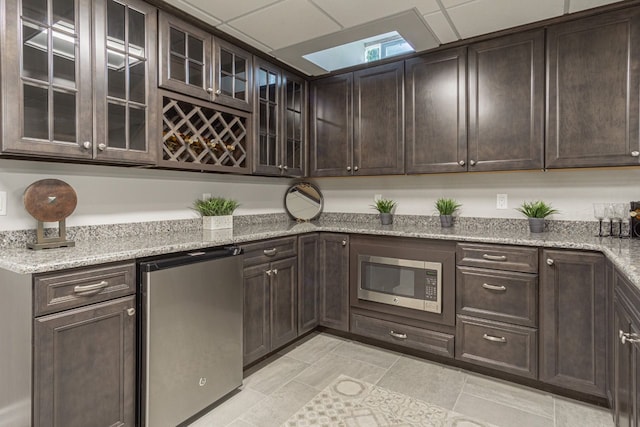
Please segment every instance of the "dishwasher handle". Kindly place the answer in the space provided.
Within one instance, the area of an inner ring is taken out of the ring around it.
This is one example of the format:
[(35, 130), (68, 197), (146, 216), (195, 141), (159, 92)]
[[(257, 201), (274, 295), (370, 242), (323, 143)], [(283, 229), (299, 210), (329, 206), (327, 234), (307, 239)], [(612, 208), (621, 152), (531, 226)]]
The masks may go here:
[(151, 272), (210, 260), (242, 255), (242, 250), (239, 246), (229, 246), (203, 249), (163, 256), (145, 261), (139, 263), (140, 269), (145, 272)]

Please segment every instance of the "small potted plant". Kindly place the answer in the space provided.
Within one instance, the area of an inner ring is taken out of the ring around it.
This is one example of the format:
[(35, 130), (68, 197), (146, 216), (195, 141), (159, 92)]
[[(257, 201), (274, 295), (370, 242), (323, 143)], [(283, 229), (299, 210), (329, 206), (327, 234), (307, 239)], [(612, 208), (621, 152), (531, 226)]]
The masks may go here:
[(393, 220), (393, 211), (397, 204), (395, 201), (388, 199), (380, 199), (375, 202), (375, 204), (371, 206), (378, 211), (382, 225), (387, 225), (392, 224)]
[(233, 223), (232, 214), (239, 205), (237, 201), (220, 197), (213, 197), (208, 199), (194, 201), (194, 209), (199, 212), (203, 219), (203, 229), (213, 230), (233, 228)]
[(545, 218), (550, 215), (559, 212), (548, 204), (543, 201), (526, 202), (525, 200), (519, 208), (516, 208), (517, 211), (528, 217), (530, 232), (533, 233), (540, 233), (544, 231), (545, 223)]
[(440, 198), (436, 200), (435, 205), (436, 208), (439, 213), (440, 222), (442, 227), (448, 228), (453, 226), (453, 214), (462, 206), (455, 199), (447, 198)]

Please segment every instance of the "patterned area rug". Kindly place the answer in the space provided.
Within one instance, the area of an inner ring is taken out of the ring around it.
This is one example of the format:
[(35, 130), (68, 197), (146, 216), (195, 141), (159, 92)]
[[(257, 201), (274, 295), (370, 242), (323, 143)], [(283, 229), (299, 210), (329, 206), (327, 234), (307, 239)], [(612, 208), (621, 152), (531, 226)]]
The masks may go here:
[(491, 427), (491, 424), (481, 422), (434, 405), (358, 380), (342, 375), (317, 395), (287, 421), (283, 427), (407, 427)]

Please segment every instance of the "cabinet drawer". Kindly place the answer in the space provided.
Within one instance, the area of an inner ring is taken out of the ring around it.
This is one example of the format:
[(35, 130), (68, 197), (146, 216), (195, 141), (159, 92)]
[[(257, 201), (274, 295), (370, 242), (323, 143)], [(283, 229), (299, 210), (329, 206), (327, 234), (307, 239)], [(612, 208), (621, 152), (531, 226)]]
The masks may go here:
[(534, 274), (483, 269), (468, 267), (457, 267), (457, 274), (456, 313), (512, 323), (524, 326), (537, 327), (538, 276)]
[(130, 263), (103, 266), (97, 266), (69, 271), (56, 272), (36, 275), (34, 279), (34, 311), (36, 316), (65, 310), (128, 295), (135, 293), (135, 263)]
[(293, 236), (291, 237), (281, 238), (242, 245), (245, 256), (244, 257), (244, 266), (250, 266), (294, 256), (297, 256), (297, 237)]
[(456, 348), (456, 358), (465, 361), (529, 378), (537, 378), (537, 330), (535, 329), (464, 316), (458, 316), (456, 334), (458, 341)]
[(465, 244), (457, 244), (456, 255), (457, 265), (487, 268), (502, 270), (534, 273), (538, 273), (538, 249), (534, 248), (513, 246), (474, 244)]
[(447, 357), (454, 357), (454, 336), (449, 334), (429, 330), (355, 314), (351, 314), (351, 332), (360, 335), (436, 354)]

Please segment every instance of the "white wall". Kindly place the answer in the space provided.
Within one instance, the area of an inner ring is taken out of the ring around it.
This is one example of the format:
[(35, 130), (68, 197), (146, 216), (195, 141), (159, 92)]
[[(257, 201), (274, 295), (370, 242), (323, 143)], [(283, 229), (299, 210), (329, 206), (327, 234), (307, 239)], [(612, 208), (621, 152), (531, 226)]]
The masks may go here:
[[(24, 209), (21, 196), (28, 185), (40, 179), (55, 178), (65, 181), (74, 187), (78, 195), (78, 208), (66, 222), (71, 226), (194, 218), (198, 215), (190, 209), (193, 200), (205, 193), (236, 198), (241, 204), (236, 214), (251, 214), (283, 212), (283, 196), (291, 181), (286, 179), (89, 165), (37, 162), (0, 159), (0, 191), (8, 191), (8, 216), (0, 216), (0, 230), (11, 230), (35, 228), (35, 221)], [(325, 178), (313, 179), (325, 196), (325, 212), (375, 213), (370, 207), (375, 193), (397, 200), (399, 204), (396, 214), (432, 215), (434, 199), (442, 196), (455, 198), (464, 205), (460, 215), (465, 216), (518, 218), (522, 216), (513, 209), (524, 200), (545, 199), (562, 212), (553, 219), (593, 220), (592, 202), (625, 202), (640, 199), (640, 168), (612, 168), (557, 171), (446, 174), (411, 176)], [(509, 209), (500, 211), (495, 208), (497, 193), (508, 193)]]
[(121, 223), (194, 218), (198, 216), (190, 207), (195, 199), (201, 197), (202, 193), (234, 198), (242, 205), (236, 210), (236, 214), (250, 214), (284, 212), (283, 203), (284, 194), (290, 183), (285, 179), (175, 171), (117, 167), (109, 166), (69, 164), (0, 159), (0, 190), (8, 193), (8, 216), (0, 216), (0, 230), (14, 230), (35, 228), (36, 221), (24, 209), (22, 196), (28, 185), (40, 179), (51, 178), (61, 179), (71, 185), (77, 193), (78, 203), (76, 210), (67, 220), (67, 226)]
[[(522, 218), (521, 214), (514, 210), (522, 201), (544, 199), (562, 212), (550, 218), (572, 220), (594, 220), (592, 202), (619, 202), (640, 201), (640, 168), (611, 168), (572, 170), (511, 172), (443, 174), (411, 176), (326, 178), (315, 180), (325, 195), (325, 212), (344, 212), (375, 213), (370, 207), (375, 193), (385, 197), (394, 199), (399, 202), (396, 214), (432, 215), (435, 211), (433, 204), (438, 197), (453, 197), (463, 204), (460, 216)], [(508, 193), (508, 210), (496, 210), (496, 193)]]

